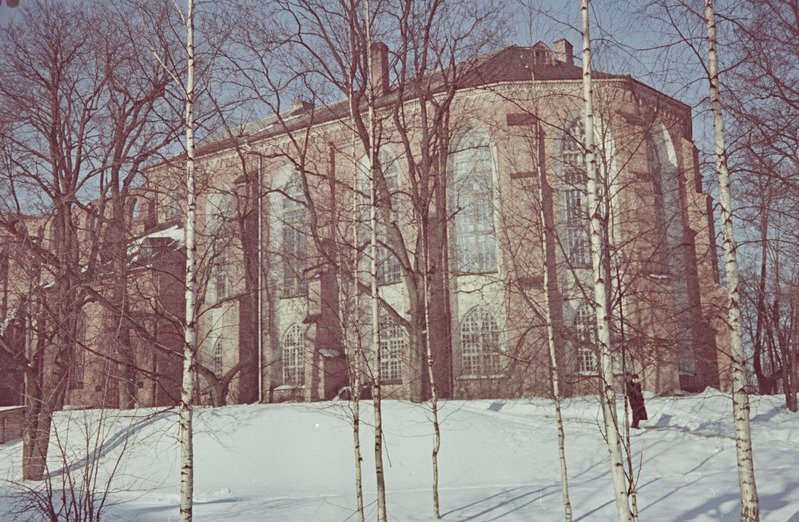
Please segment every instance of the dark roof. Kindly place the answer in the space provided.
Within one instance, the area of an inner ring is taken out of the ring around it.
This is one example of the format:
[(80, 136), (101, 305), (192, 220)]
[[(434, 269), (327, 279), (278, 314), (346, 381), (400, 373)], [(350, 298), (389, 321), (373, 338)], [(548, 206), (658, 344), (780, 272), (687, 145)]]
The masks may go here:
[[(511, 45), (490, 53), (456, 64), (454, 68), (458, 89), (470, 88), (510, 81), (580, 81), (582, 77), (582, 67), (553, 60), (553, 64), (534, 64), (533, 55), (530, 48)], [(235, 128), (229, 133), (222, 133), (202, 143), (198, 148), (199, 154), (209, 154), (233, 146), (236, 142), (240, 145), (278, 135), (313, 124), (320, 124), (345, 117), (350, 109), (346, 99), (318, 108), (305, 104), (281, 113), (279, 117), (275, 115)], [(433, 72), (425, 76), (428, 86), (433, 92), (443, 91), (453, 75), (453, 67)], [(398, 89), (395, 85), (391, 90), (377, 101), (377, 106), (384, 106), (396, 101)], [(593, 71), (594, 79), (630, 79), (630, 77)], [(413, 97), (406, 89), (404, 97), (410, 101)]]

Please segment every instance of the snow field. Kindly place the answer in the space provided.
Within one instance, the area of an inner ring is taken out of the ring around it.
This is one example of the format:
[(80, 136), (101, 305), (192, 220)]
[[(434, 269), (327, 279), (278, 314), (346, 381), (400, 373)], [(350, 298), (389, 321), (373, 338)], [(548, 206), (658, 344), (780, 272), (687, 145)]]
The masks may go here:
[[(306, 404), (239, 405), (220, 408), (197, 408), (195, 418), (195, 519), (212, 521), (334, 521), (355, 520), (354, 459), (350, 404), (337, 401)], [(442, 445), (439, 459), (441, 506), (443, 520), (490, 520), (519, 521), (563, 519), (556, 426), (552, 401), (536, 399), (505, 401), (447, 401), (442, 408)], [(738, 520), (739, 498), (730, 397), (710, 389), (704, 393), (677, 398), (646, 395), (650, 420), (642, 423), (648, 429), (632, 431), (632, 445), (641, 520)], [(162, 521), (178, 519), (179, 452), (176, 413), (143, 409), (127, 412), (89, 410), (59, 412), (54, 431), (80, 470), (85, 454), (86, 432), (102, 441), (101, 474), (107, 474), (120, 457), (120, 467), (114, 479), (106, 520)], [(432, 427), (427, 406), (388, 400), (383, 405), (388, 513), (391, 520), (432, 520)], [(752, 397), (752, 431), (762, 521), (799, 520), (799, 415), (786, 413), (782, 397)], [(607, 448), (600, 432), (601, 412), (595, 397), (569, 399), (563, 403), (570, 493), (575, 520), (611, 520), (616, 519)], [(367, 519), (376, 519), (372, 405), (362, 402), (361, 446)], [(0, 476), (10, 480), (19, 476), (22, 442), (0, 445)], [(11, 482), (0, 482), (0, 520), (8, 520), (15, 490)], [(57, 449), (51, 445), (50, 470), (63, 469)]]

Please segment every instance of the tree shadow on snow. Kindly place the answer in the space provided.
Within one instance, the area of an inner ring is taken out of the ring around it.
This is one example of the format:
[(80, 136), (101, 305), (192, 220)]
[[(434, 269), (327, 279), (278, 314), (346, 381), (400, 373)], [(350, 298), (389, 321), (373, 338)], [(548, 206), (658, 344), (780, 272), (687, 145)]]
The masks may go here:
[[(529, 491), (527, 487), (521, 486), (504, 490), (500, 492), (470, 503), (442, 514), (442, 519), (453, 515), (458, 521), (481, 520), (493, 520), (501, 518), (521, 509), (537, 501), (542, 500), (560, 490), (560, 487), (551, 486)], [(480, 509), (477, 513), (472, 513), (472, 509)], [(554, 490), (545, 493), (547, 489)]]
[(145, 428), (154, 424), (171, 414), (168, 412), (162, 412), (139, 420), (126, 427), (119, 430), (109, 438), (101, 442), (99, 450), (86, 455), (82, 458), (66, 467), (62, 467), (49, 473), (49, 476), (55, 478), (67, 472), (73, 472), (85, 467), (104, 457), (121, 445), (129, 438)]

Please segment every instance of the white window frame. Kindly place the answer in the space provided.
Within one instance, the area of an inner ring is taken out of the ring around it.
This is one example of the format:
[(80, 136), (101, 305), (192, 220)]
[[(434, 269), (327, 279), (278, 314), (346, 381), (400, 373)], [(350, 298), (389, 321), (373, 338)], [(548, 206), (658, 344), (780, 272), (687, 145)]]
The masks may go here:
[(218, 338), (214, 343), (214, 348), (212, 361), (213, 363), (213, 370), (214, 374), (218, 377), (222, 376), (224, 371), (223, 358), (223, 342), (221, 338)]
[(300, 387), (305, 385), (305, 331), (301, 324), (295, 324), (288, 328), (283, 337), (282, 346), (282, 377), (283, 385), (288, 386)]
[(502, 376), (504, 372), (504, 355), (499, 324), (494, 316), (485, 306), (475, 306), (466, 314), (461, 322), (460, 329), (462, 368), (463, 376), (496, 377)]
[(598, 374), (599, 364), (598, 366), (596, 343), (597, 343), (596, 322), (596, 318), (593, 308), (587, 303), (582, 303), (576, 308), (574, 319), (574, 325), (576, 333), (577, 353), (577, 369), (579, 374), (586, 375), (594, 375)]
[(493, 154), (489, 139), (481, 132), (471, 128), (459, 141), (456, 149), (450, 153), (453, 185), (453, 198), (455, 217), (455, 222), (453, 231), (456, 263), (456, 272), (460, 274), (475, 274), (496, 272), (498, 268), (497, 246), (495, 225), (494, 192), (494, 165)]
[(403, 328), (391, 318), (383, 316), (380, 320), (380, 377), (383, 382), (402, 381), (402, 360), (406, 346), (405, 333)]
[(287, 183), (282, 189), (285, 194), (280, 201), (280, 253), (283, 260), (282, 297), (287, 298), (308, 296), (308, 281), (307, 277), (308, 259), (307, 236), (307, 207), (299, 173), (295, 171), (291, 174)]

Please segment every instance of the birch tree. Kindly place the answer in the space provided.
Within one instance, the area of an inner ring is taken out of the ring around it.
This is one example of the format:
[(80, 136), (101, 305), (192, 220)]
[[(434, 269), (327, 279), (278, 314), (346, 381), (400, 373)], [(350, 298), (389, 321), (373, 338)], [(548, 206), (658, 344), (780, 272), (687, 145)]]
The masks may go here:
[(712, 109), (716, 160), (716, 168), (719, 184), (719, 197), (721, 208), (722, 231), (728, 301), (728, 317), (733, 387), (733, 413), (735, 424), (738, 473), (741, 496), (741, 521), (759, 521), (759, 503), (756, 486), (750, 428), (750, 406), (747, 391), (745, 356), (741, 332), (741, 319), (739, 281), (735, 236), (733, 226), (730, 184), (725, 143), (723, 116), (719, 85), (718, 45), (714, 5), (713, 0), (705, 0), (705, 19), (707, 26), (708, 56), (708, 72), (710, 99)]
[(194, 464), (192, 419), (193, 411), (192, 406), (195, 376), (194, 362), (197, 346), (197, 313), (196, 230), (197, 220), (194, 127), (194, 76), (195, 72), (194, 57), (194, 0), (188, 0), (185, 16), (181, 13), (186, 31), (187, 73), (185, 87), (186, 143), (187, 157), (186, 162), (187, 214), (185, 228), (186, 262), (186, 288), (185, 297), (186, 305), (183, 376), (180, 406), (181, 475), (180, 486), (180, 517), (182, 521), (191, 522), (193, 512)]
[(594, 129), (593, 96), (591, 77), (591, 44), (589, 26), (588, 0), (582, 0), (581, 4), (583, 65), (583, 85), (585, 132), (585, 163), (587, 167), (587, 200), (590, 222), (590, 235), (594, 290), (593, 302), (597, 324), (597, 339), (600, 356), (600, 399), (602, 406), (606, 439), (610, 456), (611, 473), (619, 521), (624, 522), (629, 521), (631, 517), (620, 437), (616, 411), (616, 395), (613, 386), (613, 370), (610, 349), (610, 319), (607, 308), (607, 274), (604, 261), (604, 241), (602, 209), (598, 196), (597, 164), (594, 154)]

